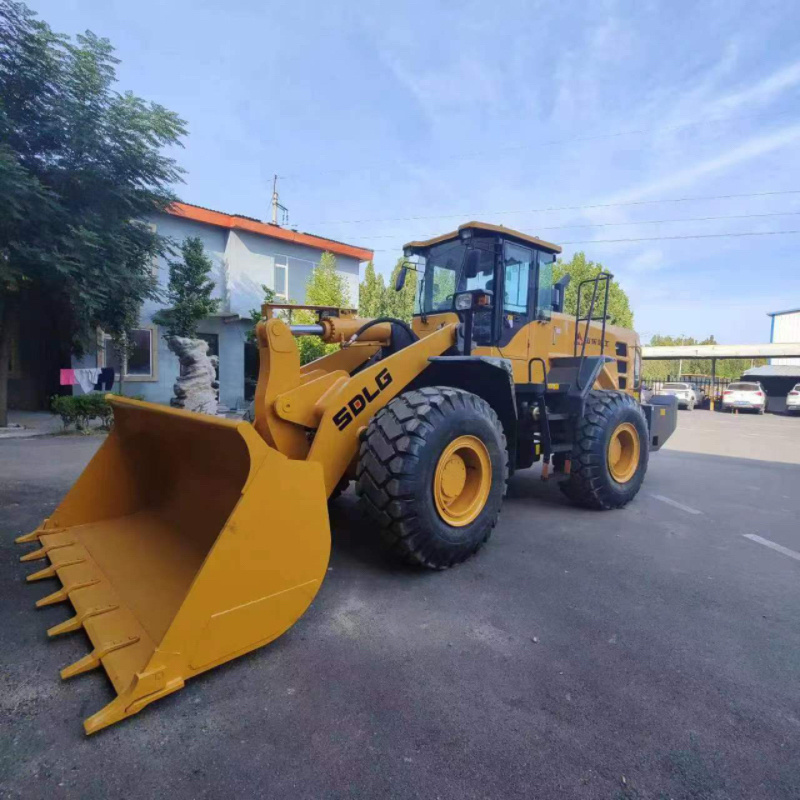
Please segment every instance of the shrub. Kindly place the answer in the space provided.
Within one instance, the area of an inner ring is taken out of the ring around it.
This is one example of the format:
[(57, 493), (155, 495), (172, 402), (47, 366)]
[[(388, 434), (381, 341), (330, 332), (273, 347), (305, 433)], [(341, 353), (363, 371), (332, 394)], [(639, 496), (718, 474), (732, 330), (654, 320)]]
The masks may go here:
[(75, 397), (69, 396), (54, 395), (51, 399), (51, 412), (56, 415), (60, 416), (64, 430), (76, 421), (76, 412), (74, 404)]
[(51, 410), (53, 414), (59, 415), (66, 431), (73, 423), (78, 431), (87, 432), (93, 419), (99, 419), (101, 427), (106, 430), (110, 428), (113, 417), (113, 411), (111, 405), (106, 401), (104, 393), (90, 393), (82, 395), (68, 395), (64, 396), (56, 395), (51, 398)]

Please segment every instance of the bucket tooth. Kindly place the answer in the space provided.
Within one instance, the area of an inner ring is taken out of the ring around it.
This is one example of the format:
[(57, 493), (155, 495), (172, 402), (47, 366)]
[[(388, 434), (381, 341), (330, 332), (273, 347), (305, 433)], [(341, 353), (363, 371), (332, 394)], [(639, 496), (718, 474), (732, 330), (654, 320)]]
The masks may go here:
[(56, 577), (56, 573), (57, 569), (78, 564), (84, 563), (85, 559), (75, 559), (72, 560), (55, 564), (31, 574), (27, 576), (26, 581), (31, 582), (48, 578)]
[(46, 535), (63, 532), (65, 529), (62, 527), (48, 528), (49, 518), (45, 518), (38, 528), (29, 533), (18, 536), (15, 540), (15, 543), (26, 543), (38, 541), (42, 535)]
[(70, 593), (78, 589), (83, 588), (97, 584), (100, 580), (91, 580), (65, 587), (37, 601), (35, 605), (39, 608), (57, 603), (66, 601)]
[(50, 638), (58, 635), (74, 631), (82, 627), (86, 619), (119, 609), (119, 605), (109, 605), (92, 608), (61, 623), (48, 629), (47, 634)]
[(20, 562), (26, 562), (36, 560), (44, 559), (47, 554), (47, 549), (43, 547), (38, 550), (28, 553), (20, 557)]
[(39, 560), (45, 558), (51, 551), (62, 548), (72, 546), (74, 543), (70, 541), (69, 542), (65, 542), (42, 547), (38, 550), (28, 553), (20, 557), (20, 562), (25, 562), (35, 560)]
[(142, 693), (138, 674), (130, 687), (124, 694), (118, 696), (102, 709), (86, 719), (84, 723), (84, 728), (87, 735), (92, 734), (127, 717), (137, 713), (150, 703), (176, 691), (184, 687), (184, 682), (180, 677), (169, 680), (164, 687), (149, 693)]
[(20, 544), (26, 543), (35, 542), (39, 541), (39, 535), (45, 532), (41, 528), (37, 528), (37, 529), (29, 533), (19, 536), (15, 538), (15, 543)]
[(61, 670), (60, 675), (63, 680), (91, 670), (100, 666), (100, 659), (96, 654), (96, 650), (92, 652), (65, 668)]
[(128, 637), (128, 638), (107, 643), (101, 647), (95, 648), (92, 652), (65, 668), (61, 670), (60, 675), (63, 680), (67, 679), (99, 667), (101, 663), (101, 659), (113, 651), (129, 646), (138, 642), (139, 636)]

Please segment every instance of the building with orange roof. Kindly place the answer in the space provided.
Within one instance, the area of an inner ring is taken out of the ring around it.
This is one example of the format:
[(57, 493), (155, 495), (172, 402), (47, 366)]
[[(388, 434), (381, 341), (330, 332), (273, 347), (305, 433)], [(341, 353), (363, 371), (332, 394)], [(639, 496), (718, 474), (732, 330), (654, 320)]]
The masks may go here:
[[(220, 403), (229, 408), (240, 408), (251, 398), (257, 363), (247, 338), (252, 326), (250, 311), (261, 306), (264, 295), (262, 285), (276, 292), (276, 300), (304, 302), (307, 279), (325, 251), (336, 256), (337, 270), (347, 282), (349, 306), (357, 307), (360, 264), (373, 258), (372, 250), (240, 215), (225, 213), (178, 201), (165, 213), (154, 216), (146, 222), (178, 244), (190, 236), (199, 236), (214, 267), (215, 294), (221, 301), (219, 312), (200, 323), (198, 334), (209, 342), (209, 352), (219, 358), (218, 372)], [(153, 316), (162, 306), (150, 302), (143, 308), (139, 327), (133, 333), (133, 351), (124, 363), (124, 391), (152, 402), (169, 403), (179, 368), (176, 356), (169, 350), (158, 325), (153, 322)], [(118, 379), (123, 365), (109, 338), (99, 332), (97, 349), (80, 359), (73, 359), (73, 368), (114, 366)], [(162, 258), (154, 265), (161, 286), (166, 287), (168, 279), (168, 259)]]

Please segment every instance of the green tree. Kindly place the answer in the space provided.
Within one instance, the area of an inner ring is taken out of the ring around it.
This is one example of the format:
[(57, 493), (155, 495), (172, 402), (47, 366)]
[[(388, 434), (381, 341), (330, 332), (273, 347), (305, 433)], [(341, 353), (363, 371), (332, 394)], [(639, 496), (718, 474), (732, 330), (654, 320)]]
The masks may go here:
[[(572, 277), (565, 294), (565, 311), (570, 314), (576, 314), (578, 287), (582, 281), (596, 277), (598, 273), (605, 269), (601, 263), (588, 260), (583, 252), (576, 252), (568, 262), (559, 258), (554, 266), (553, 280), (557, 280), (567, 273)], [(628, 297), (617, 281), (613, 279), (609, 291), (608, 314), (610, 323), (627, 328), (633, 328), (633, 316)], [(587, 315), (591, 301), (592, 285), (585, 285), (581, 293), (581, 315)], [(595, 315), (602, 307), (599, 291), (595, 307)]]
[(165, 327), (167, 341), (174, 336), (196, 338), (198, 323), (219, 309), (221, 300), (210, 297), (216, 285), (209, 278), (213, 265), (205, 252), (202, 240), (198, 237), (187, 237), (181, 245), (181, 260), (169, 260), (169, 279), (167, 291), (167, 299), (171, 306), (158, 312), (153, 318), (156, 323)]
[(364, 278), (359, 287), (359, 316), (367, 318), (376, 318), (384, 315), (385, 311), (387, 289), (382, 275), (376, 272), (372, 261), (368, 261), (365, 271)]
[(386, 299), (384, 307), (384, 315), (397, 318), (410, 323), (413, 315), (415, 294), (417, 286), (417, 273), (413, 270), (408, 270), (404, 286), (399, 292), (395, 291), (395, 282), (402, 266), (406, 263), (406, 259), (401, 257), (397, 261), (392, 273), (386, 292)]
[[(677, 379), (679, 375), (702, 375), (711, 376), (713, 367), (711, 359), (693, 359), (647, 360), (643, 362), (643, 376), (646, 381), (665, 380), (671, 377)], [(718, 359), (714, 370), (716, 377), (731, 380), (739, 378), (748, 369), (754, 366), (761, 366), (767, 363), (767, 359)], [(713, 345), (718, 343), (713, 335), (701, 340), (684, 335), (674, 336), (655, 334), (650, 339), (649, 345), (654, 347), (667, 346)]]
[(20, 1), (0, 0), (0, 425), (6, 424), (6, 391), (10, 332), (29, 303), (42, 297), (66, 334), (67, 346), (78, 355), (100, 326), (120, 342), (137, 323), (142, 301), (159, 296), (151, 266), (154, 258), (167, 250), (167, 240), (139, 221), (165, 208), (175, 199), (170, 187), (180, 181), (182, 172), (164, 150), (178, 144), (185, 131), (183, 120), (162, 106), (147, 102), (132, 94), (114, 92), (116, 59), (110, 42), (89, 32), (71, 39), (55, 32)]
[[(247, 337), (247, 341), (251, 343), (256, 343), (255, 325), (262, 320), (262, 312), (261, 308), (254, 309), (249, 312), (252, 323), (252, 327), (248, 332)], [(275, 291), (262, 283), (261, 288), (264, 294), (262, 302), (264, 304), (273, 303), (275, 300)]]
[[(350, 302), (346, 278), (336, 270), (336, 258), (331, 252), (325, 252), (307, 280), (305, 302), (310, 305), (321, 305), (339, 308), (348, 308)], [(339, 344), (326, 344), (318, 336), (302, 336), (297, 339), (302, 365), (338, 349)], [(300, 310), (293, 313), (292, 320), (299, 324), (313, 324), (316, 318), (313, 312)]]

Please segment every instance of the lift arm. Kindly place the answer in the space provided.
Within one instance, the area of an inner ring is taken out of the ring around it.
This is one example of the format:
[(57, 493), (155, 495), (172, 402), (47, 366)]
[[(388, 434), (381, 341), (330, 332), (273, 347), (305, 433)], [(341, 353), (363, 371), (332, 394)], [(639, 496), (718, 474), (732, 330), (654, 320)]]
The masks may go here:
[[(357, 454), (359, 433), (376, 413), (403, 390), (429, 366), (430, 358), (441, 355), (456, 343), (456, 324), (451, 324), (352, 375), (351, 373), (370, 359), (390, 334), (390, 325), (378, 324), (367, 330), (378, 341), (356, 342), (301, 369), (299, 353), (291, 328), (279, 319), (270, 319), (258, 324), (257, 335), (260, 351), (260, 369), (256, 395), (256, 429), (268, 444), (291, 459), (316, 461), (322, 464), (327, 494), (332, 492)], [(326, 318), (320, 321), (326, 326), (325, 337), (341, 337), (346, 341), (366, 320), (353, 319), (343, 320)]]

